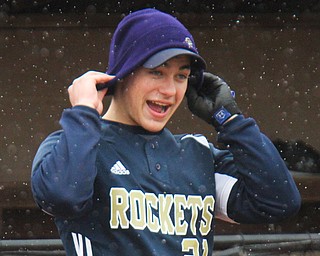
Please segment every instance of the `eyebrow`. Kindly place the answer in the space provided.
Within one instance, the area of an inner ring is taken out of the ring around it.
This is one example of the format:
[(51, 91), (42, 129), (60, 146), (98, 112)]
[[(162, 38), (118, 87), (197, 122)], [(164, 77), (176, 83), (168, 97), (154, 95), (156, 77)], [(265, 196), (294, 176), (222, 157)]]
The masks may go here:
[(185, 70), (186, 69), (191, 70), (191, 65), (188, 64), (188, 65), (181, 66), (179, 69), (180, 70)]
[[(191, 64), (187, 64), (185, 65), (184, 65), (180, 67), (179, 66), (179, 70), (191, 70)], [(155, 69), (162, 66), (167, 67), (169, 66), (167, 61), (163, 63), (159, 66), (152, 69)]]

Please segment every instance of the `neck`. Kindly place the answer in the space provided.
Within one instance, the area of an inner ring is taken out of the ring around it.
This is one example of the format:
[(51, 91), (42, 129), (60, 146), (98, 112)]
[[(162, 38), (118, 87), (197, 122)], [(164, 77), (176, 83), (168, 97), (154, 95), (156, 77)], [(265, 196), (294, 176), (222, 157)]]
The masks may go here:
[(103, 116), (102, 119), (109, 120), (111, 121), (118, 122), (119, 120), (118, 116), (120, 111), (117, 111), (117, 107), (115, 105), (117, 104), (115, 104), (113, 99), (112, 99), (109, 107), (107, 111)]

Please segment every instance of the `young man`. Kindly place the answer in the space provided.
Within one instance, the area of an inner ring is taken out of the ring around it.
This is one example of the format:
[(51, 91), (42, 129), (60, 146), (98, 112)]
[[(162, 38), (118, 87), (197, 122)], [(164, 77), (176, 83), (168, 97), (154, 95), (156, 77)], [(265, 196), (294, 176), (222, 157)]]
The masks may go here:
[[(63, 129), (52, 134), (41, 144), (33, 163), (32, 188), (36, 202), (45, 211), (53, 215), (66, 251), (69, 255), (211, 255), (213, 249), (214, 217), (237, 223), (273, 223), (287, 218), (297, 212), (300, 206), (300, 196), (291, 175), (270, 140), (260, 132), (254, 120), (243, 116), (236, 103), (227, 84), (219, 78), (209, 73), (204, 73), (205, 63), (196, 50), (192, 36), (184, 26), (170, 15), (151, 9), (146, 9), (128, 15), (120, 22), (111, 42), (108, 73), (90, 71), (75, 80), (68, 90), (72, 107), (63, 112), (60, 122)], [(173, 135), (165, 126), (182, 101), (185, 94), (192, 112), (212, 125), (218, 132), (218, 141), (228, 146), (228, 150), (218, 150), (202, 136), (189, 134)], [(107, 93), (113, 96), (107, 112), (103, 115), (103, 99)]]

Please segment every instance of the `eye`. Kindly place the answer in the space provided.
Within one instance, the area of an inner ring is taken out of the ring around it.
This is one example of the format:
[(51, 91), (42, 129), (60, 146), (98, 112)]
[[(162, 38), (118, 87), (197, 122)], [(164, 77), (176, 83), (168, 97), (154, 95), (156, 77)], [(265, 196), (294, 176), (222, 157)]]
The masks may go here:
[(152, 75), (157, 77), (162, 76), (162, 72), (158, 70), (150, 70), (150, 72), (148, 72)]
[(188, 75), (184, 74), (178, 74), (177, 76), (179, 80), (186, 80), (190, 77)]
[(181, 72), (183, 73), (179, 73), (176, 75), (176, 79), (180, 82), (183, 82), (187, 80), (188, 80), (189, 76), (189, 71), (188, 73), (186, 72)]

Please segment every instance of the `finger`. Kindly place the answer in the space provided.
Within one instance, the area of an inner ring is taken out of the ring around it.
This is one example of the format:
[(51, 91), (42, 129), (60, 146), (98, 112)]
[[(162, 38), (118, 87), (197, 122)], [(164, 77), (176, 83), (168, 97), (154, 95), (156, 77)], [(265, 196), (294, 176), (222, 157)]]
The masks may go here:
[(104, 84), (112, 80), (115, 76), (106, 74), (104, 73), (100, 74), (98, 74), (95, 76), (96, 84)]
[(107, 74), (102, 72), (96, 71), (89, 71), (87, 72), (75, 80), (75, 81), (79, 79), (80, 80), (85, 79), (89, 79), (89, 78), (94, 80), (95, 84), (104, 84), (108, 82), (114, 78), (115, 76)]
[(210, 73), (205, 73), (204, 78), (204, 80), (203, 84), (201, 88), (202, 93), (205, 95), (210, 95), (214, 93), (214, 91), (222, 85), (223, 80), (221, 79), (217, 76)]

